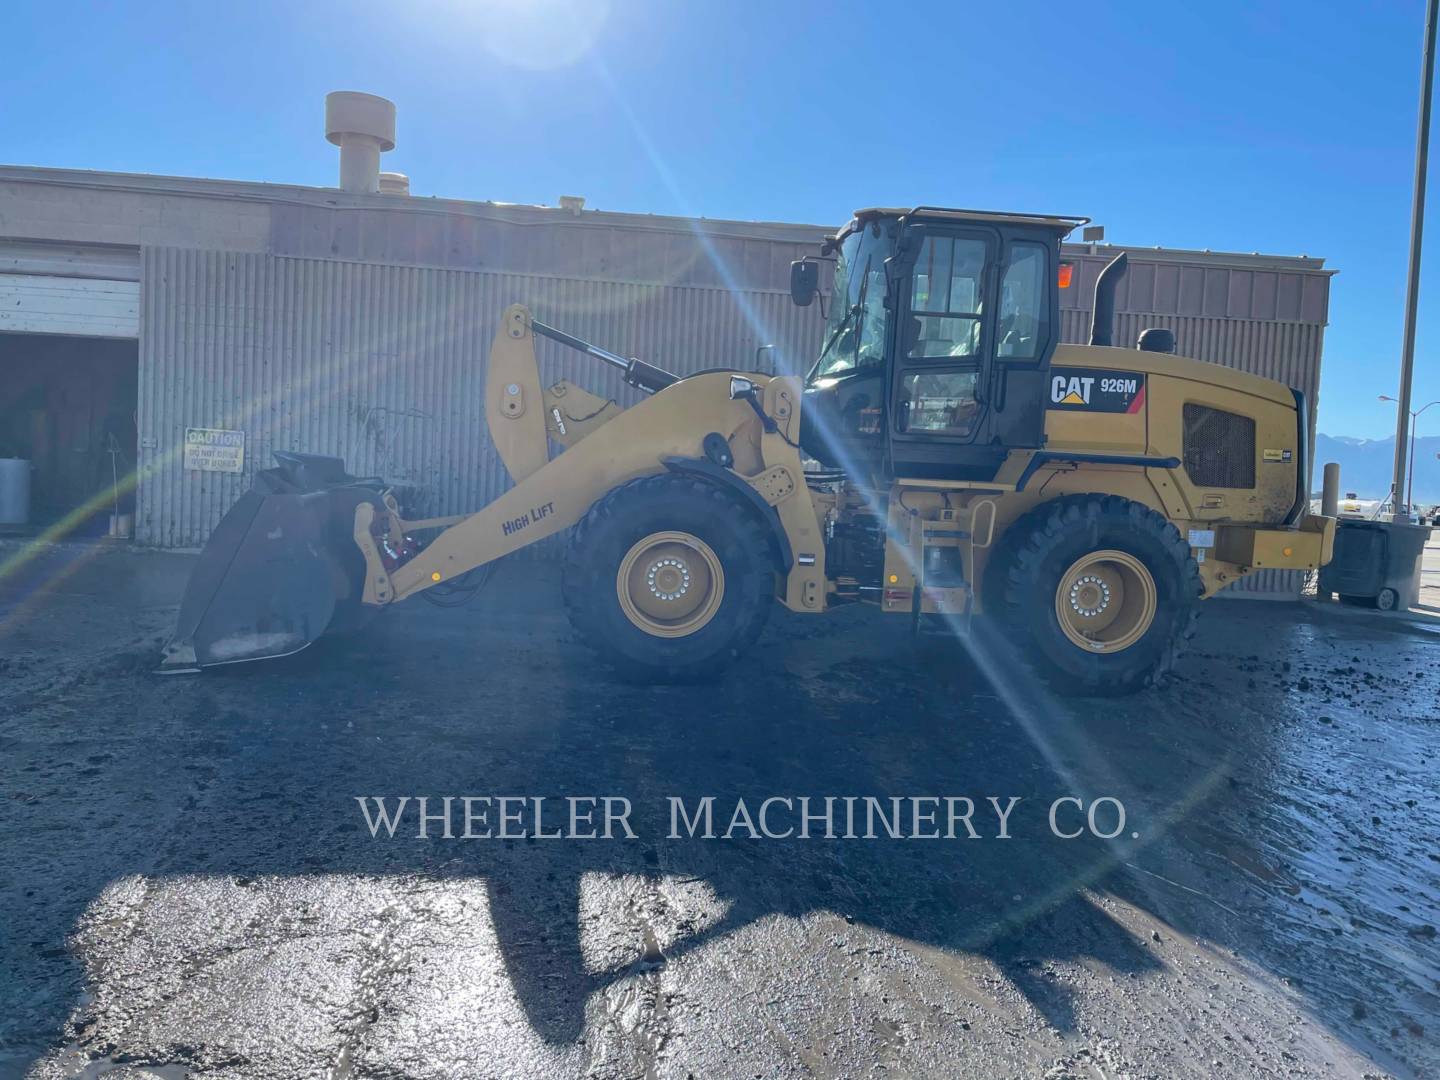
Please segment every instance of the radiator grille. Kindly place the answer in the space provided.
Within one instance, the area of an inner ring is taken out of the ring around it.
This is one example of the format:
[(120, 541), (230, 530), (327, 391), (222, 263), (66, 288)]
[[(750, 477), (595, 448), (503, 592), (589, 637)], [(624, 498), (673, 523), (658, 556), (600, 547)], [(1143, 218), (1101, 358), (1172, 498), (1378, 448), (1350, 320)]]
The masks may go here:
[(1185, 404), (1183, 408), (1184, 436), (1184, 463), (1187, 474), (1196, 486), (1214, 488), (1255, 488), (1255, 421), (1251, 418), (1197, 404)]

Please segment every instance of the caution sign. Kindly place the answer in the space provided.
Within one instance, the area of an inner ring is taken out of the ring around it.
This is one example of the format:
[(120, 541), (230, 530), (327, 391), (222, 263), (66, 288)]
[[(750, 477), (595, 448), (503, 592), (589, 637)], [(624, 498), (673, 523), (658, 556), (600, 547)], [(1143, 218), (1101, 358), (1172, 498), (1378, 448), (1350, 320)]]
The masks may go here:
[(183, 469), (190, 470), (213, 471), (236, 473), (243, 471), (245, 438), (245, 432), (216, 429), (191, 428), (185, 428), (183, 458)]
[(1102, 369), (1054, 368), (1051, 376), (1047, 407), (1053, 410), (1073, 410), (1112, 413), (1139, 413), (1145, 401), (1145, 377), (1143, 373), (1122, 372)]

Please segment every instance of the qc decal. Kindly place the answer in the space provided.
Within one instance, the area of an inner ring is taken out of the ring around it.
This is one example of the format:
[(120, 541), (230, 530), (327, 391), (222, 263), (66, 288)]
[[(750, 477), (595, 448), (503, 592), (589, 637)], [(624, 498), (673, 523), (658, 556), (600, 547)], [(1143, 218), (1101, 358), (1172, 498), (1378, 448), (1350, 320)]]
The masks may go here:
[(1070, 410), (1137, 414), (1145, 404), (1145, 374), (1096, 369), (1063, 368), (1052, 370), (1048, 408), (1054, 410)]
[(1263, 460), (1268, 463), (1290, 463), (1293, 459), (1293, 454), (1291, 449), (1279, 449), (1265, 448), (1263, 451)]

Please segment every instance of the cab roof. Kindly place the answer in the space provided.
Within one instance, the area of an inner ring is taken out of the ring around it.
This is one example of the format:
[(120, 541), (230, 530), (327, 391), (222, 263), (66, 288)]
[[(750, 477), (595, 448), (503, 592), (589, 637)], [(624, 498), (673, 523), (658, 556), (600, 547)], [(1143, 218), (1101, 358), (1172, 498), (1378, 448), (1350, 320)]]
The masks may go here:
[(1074, 229), (1090, 222), (1089, 217), (1039, 214), (925, 206), (907, 208), (888, 208), (878, 207), (866, 208), (855, 211), (854, 218), (859, 223), (876, 217), (904, 217), (958, 221), (970, 221), (983, 224), (1013, 224), (1048, 227), (1057, 231), (1062, 237)]

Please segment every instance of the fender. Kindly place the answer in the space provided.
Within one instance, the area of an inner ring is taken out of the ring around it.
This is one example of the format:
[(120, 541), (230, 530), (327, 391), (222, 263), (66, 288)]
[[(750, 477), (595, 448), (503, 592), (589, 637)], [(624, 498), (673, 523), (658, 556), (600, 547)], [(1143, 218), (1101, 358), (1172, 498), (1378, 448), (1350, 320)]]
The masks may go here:
[(780, 572), (788, 574), (794, 563), (792, 548), (777, 511), (749, 484), (740, 476), (731, 470), (722, 467), (707, 458), (696, 458), (671, 456), (662, 458), (662, 462), (670, 472), (699, 476), (735, 494), (755, 508), (768, 525), (773, 550)]

